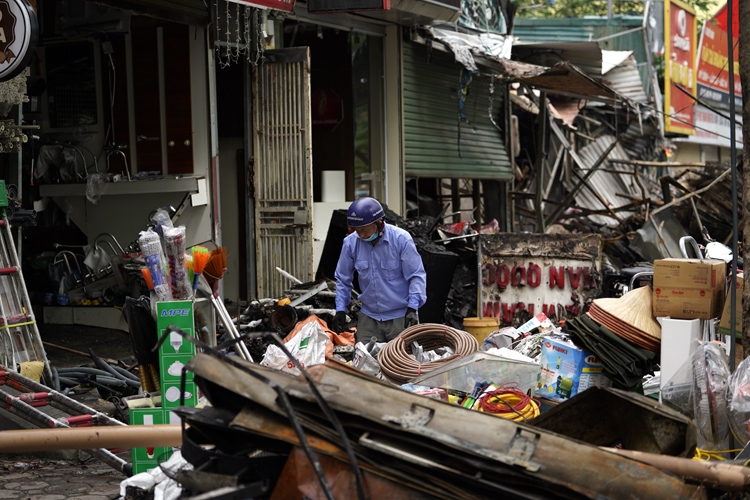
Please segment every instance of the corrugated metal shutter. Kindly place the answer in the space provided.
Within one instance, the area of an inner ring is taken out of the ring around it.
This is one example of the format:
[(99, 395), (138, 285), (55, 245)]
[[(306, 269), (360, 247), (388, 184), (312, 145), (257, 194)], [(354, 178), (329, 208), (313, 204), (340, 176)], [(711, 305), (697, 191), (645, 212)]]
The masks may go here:
[[(464, 104), (463, 112), (468, 120), (458, 124), (460, 79), (462, 66), (454, 61), (453, 55), (436, 50), (432, 51), (429, 64), (426, 46), (407, 42), (404, 46), (404, 127), (405, 173), (407, 177), (421, 177), (506, 179), (512, 176), (511, 162), (505, 148), (505, 134), (499, 131), (492, 123), (489, 116), (490, 96), (490, 78), (474, 76)], [(500, 81), (496, 81), (492, 102), (492, 114), (495, 121), (500, 127), (504, 127), (504, 101), (506, 89)], [(487, 74), (492, 70), (480, 67), (480, 72)]]

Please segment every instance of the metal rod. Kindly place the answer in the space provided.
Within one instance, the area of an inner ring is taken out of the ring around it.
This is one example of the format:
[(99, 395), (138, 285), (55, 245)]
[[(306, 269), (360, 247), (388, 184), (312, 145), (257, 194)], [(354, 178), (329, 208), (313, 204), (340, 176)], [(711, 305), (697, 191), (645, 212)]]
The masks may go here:
[(93, 444), (99, 448), (172, 447), (178, 447), (182, 445), (182, 434), (181, 425), (164, 424), (160, 425), (145, 425), (118, 427), (97, 426), (93, 427), (13, 430), (0, 432), (0, 453), (14, 453), (59, 450), (90, 449)]
[[(47, 427), (52, 425), (59, 428), (69, 428), (69, 426), (61, 421), (47, 415), (36, 408), (27, 404), (4, 391), (0, 390), (0, 396), (8, 403), (8, 407), (12, 409), (14, 413), (18, 414), (31, 422), (43, 427)], [(85, 451), (96, 458), (118, 470), (128, 475), (132, 475), (132, 465), (119, 458), (107, 450), (99, 448), (93, 449), (87, 448)]]

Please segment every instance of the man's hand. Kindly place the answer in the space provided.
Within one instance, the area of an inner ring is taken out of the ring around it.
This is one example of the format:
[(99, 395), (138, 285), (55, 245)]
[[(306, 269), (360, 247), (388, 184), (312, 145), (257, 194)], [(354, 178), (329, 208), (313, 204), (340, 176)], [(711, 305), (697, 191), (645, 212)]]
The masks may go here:
[(332, 321), (331, 328), (335, 333), (340, 334), (345, 328), (347, 322), (346, 313), (343, 311), (337, 311)]
[(419, 324), (419, 320), (418, 313), (414, 308), (408, 308), (404, 320), (404, 329), (408, 328), (415, 325)]

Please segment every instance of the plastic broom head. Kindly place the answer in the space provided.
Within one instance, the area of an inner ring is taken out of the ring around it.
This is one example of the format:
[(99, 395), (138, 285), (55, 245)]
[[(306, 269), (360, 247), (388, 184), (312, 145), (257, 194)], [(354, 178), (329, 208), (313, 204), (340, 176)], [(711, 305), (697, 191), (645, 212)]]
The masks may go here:
[(211, 257), (211, 254), (207, 248), (198, 246), (194, 246), (193, 249), (193, 272), (198, 275), (203, 273)]
[(151, 277), (150, 270), (146, 268), (142, 268), (141, 272), (146, 282), (147, 286), (149, 290), (153, 290), (154, 289), (153, 282)]
[(593, 301), (593, 305), (623, 323), (632, 327), (650, 337), (657, 339), (661, 339), (661, 327), (654, 317), (652, 311), (652, 294), (650, 286), (644, 286), (631, 291), (619, 298), (609, 298), (597, 299)]
[(211, 285), (216, 281), (222, 278), (225, 270), (226, 269), (227, 255), (226, 247), (218, 247), (210, 252), (210, 257), (203, 271), (203, 273)]

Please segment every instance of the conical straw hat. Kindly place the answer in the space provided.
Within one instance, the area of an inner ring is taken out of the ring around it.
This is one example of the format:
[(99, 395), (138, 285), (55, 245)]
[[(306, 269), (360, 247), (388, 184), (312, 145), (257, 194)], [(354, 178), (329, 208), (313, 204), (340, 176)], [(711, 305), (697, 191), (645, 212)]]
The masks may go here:
[(597, 299), (593, 301), (593, 305), (626, 324), (631, 326), (646, 335), (657, 339), (661, 339), (661, 327), (654, 317), (652, 311), (652, 295), (650, 286), (644, 286), (631, 291), (620, 298), (607, 298)]

